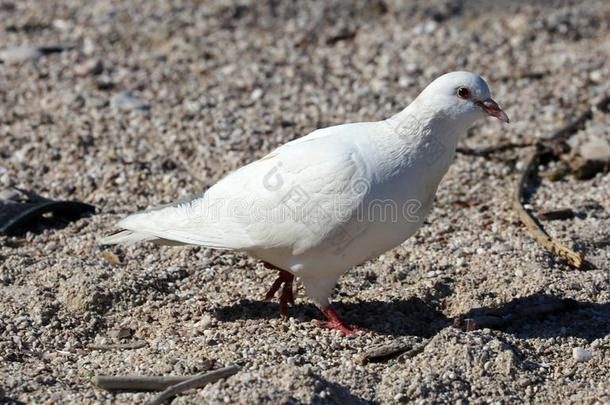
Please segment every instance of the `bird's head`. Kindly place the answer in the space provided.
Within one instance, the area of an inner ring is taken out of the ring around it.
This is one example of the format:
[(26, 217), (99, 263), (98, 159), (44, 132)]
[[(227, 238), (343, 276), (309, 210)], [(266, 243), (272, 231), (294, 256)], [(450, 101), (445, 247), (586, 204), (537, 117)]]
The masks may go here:
[(466, 123), (468, 127), (478, 119), (487, 116), (497, 117), (502, 122), (508, 123), (509, 119), (507, 115), (491, 97), (490, 89), (484, 79), (474, 73), (463, 71), (457, 71), (445, 74), (436, 79), (427, 86), (416, 99), (417, 103), (424, 103), (435, 112)]

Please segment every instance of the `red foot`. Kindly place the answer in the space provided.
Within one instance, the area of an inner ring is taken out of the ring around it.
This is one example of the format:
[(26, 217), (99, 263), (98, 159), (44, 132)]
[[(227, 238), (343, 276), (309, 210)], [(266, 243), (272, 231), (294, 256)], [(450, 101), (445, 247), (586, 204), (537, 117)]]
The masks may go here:
[[(278, 269), (279, 271), (278, 279), (276, 279), (267, 293), (264, 300), (269, 301), (273, 298), (278, 290), (283, 286), (279, 301), (280, 301), (280, 315), (284, 318), (288, 316), (288, 304), (294, 305), (293, 283), (294, 275), (282, 269)], [(277, 269), (274, 265), (273, 268)]]
[(355, 333), (360, 329), (353, 325), (349, 326), (345, 324), (334, 310), (334, 309), (329, 306), (322, 310), (323, 314), (327, 317), (328, 321), (318, 321), (317, 324), (320, 327), (324, 328), (337, 329), (347, 335), (351, 335)]

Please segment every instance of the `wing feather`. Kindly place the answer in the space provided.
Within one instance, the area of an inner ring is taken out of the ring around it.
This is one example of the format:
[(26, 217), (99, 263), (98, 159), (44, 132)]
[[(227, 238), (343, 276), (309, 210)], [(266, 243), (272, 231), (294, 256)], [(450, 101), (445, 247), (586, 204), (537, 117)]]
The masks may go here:
[(226, 177), (197, 198), (165, 207), (131, 215), (118, 223), (121, 228), (163, 239), (221, 249), (251, 250), (287, 248), (298, 254), (318, 245), (341, 230), (341, 226), (362, 201), (363, 195), (355, 186), (368, 176), (367, 169), (354, 143), (325, 129), (284, 145), (265, 157), (241, 168)]

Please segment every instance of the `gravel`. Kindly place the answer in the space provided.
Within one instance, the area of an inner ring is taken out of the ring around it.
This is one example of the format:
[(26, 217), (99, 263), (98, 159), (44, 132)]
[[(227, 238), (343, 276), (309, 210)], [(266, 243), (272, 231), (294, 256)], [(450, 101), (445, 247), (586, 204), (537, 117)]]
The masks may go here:
[[(414, 237), (376, 260), (360, 265), (341, 278), (334, 297), (340, 314), (370, 330), (352, 337), (314, 327), (320, 312), (301, 294), (287, 321), (278, 319), (278, 304), (259, 301), (276, 275), (242, 254), (191, 247), (159, 247), (145, 244), (103, 251), (95, 244), (124, 214), (199, 193), (231, 171), (285, 142), (327, 125), (385, 118), (407, 105), (424, 85), (443, 72), (464, 68), (484, 75), (512, 121), (508, 126), (489, 120), (474, 127), (460, 146), (473, 149), (503, 142), (530, 143), (565, 125), (610, 89), (610, 4), (605, 1), (385, 1), (243, 2), (75, 1), (40, 2), (27, 0), (0, 3), (2, 49), (28, 57), (0, 65), (0, 189), (12, 184), (52, 198), (80, 200), (98, 207), (97, 215), (36, 234), (0, 239), (0, 394), (9, 402), (147, 402), (153, 393), (103, 392), (90, 383), (94, 374), (174, 375), (199, 373), (234, 363), (242, 368), (237, 375), (179, 397), (174, 403), (346, 402), (481, 403), (590, 403), (610, 401), (607, 379), (610, 364), (610, 175), (602, 170), (583, 181), (568, 172), (552, 181), (545, 177), (528, 202), (535, 213), (570, 208), (576, 213), (572, 219), (543, 222), (546, 231), (567, 245), (586, 252), (590, 267), (578, 272), (541, 249), (526, 233), (510, 203), (527, 148), (514, 148), (486, 157), (460, 154), (439, 189), (434, 208), (425, 225)], [(477, 308), (500, 308), (535, 296), (574, 299), (572, 310), (510, 323), (501, 330), (459, 331), (450, 321)], [(417, 356), (362, 364), (357, 361), (367, 349), (405, 339), (415, 345), (430, 338), (430, 343)], [(573, 151), (593, 139), (609, 139), (610, 113), (598, 111), (570, 141)], [(148, 345), (134, 350), (93, 350), (89, 346), (143, 341)], [(570, 164), (570, 153), (564, 160), (541, 167), (543, 173)], [(59, 49), (44, 44), (72, 44)]]

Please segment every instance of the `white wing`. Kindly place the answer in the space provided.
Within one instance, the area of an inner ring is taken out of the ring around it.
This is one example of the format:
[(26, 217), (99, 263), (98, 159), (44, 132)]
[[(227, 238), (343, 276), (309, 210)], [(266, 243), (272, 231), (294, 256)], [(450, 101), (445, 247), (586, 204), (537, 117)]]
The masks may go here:
[(365, 163), (360, 157), (360, 151), (351, 137), (355, 126), (367, 126), (371, 124), (349, 124), (316, 131), (307, 136), (285, 144), (263, 158), (241, 168), (227, 176), (198, 198), (182, 203), (132, 215), (119, 222), (119, 227), (141, 235), (141, 239), (156, 238), (223, 249), (253, 250), (268, 249), (291, 249), (294, 254), (298, 254), (318, 245), (328, 238), (334, 238), (362, 201), (365, 190), (360, 186), (368, 180), (369, 174)]

